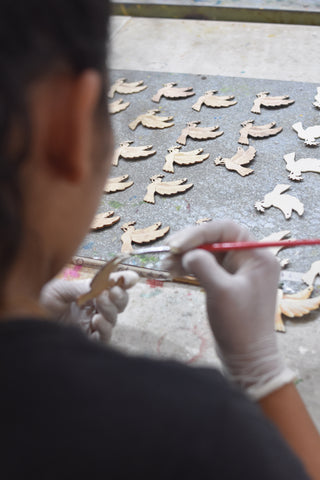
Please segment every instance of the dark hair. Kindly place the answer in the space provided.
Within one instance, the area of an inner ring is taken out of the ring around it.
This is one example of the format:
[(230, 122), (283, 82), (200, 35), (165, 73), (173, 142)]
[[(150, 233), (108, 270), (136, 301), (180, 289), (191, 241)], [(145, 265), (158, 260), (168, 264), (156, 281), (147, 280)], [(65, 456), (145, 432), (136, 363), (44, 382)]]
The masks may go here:
[[(0, 0), (0, 236), (1, 240), (0, 255), (1, 283), (19, 250), (22, 233), (22, 204), (19, 180), (19, 168), (29, 150), (30, 128), (26, 99), (27, 89), (34, 81), (54, 71), (61, 64), (68, 67), (73, 73), (77, 74), (88, 68), (96, 69), (103, 75), (106, 83), (106, 71), (109, 5), (109, 0)], [(13, 153), (8, 144), (13, 125), (19, 125), (23, 132), (23, 145), (19, 146), (19, 152)]]

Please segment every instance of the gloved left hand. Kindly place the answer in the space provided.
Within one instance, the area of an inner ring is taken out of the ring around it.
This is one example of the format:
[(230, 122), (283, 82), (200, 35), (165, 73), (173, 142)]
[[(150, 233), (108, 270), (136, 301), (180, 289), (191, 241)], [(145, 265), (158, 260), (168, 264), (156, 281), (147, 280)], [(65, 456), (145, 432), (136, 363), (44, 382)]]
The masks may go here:
[(96, 298), (83, 307), (79, 307), (76, 302), (77, 298), (90, 290), (91, 279), (69, 281), (67, 280), (53, 280), (44, 286), (41, 292), (40, 299), (41, 304), (45, 307), (49, 314), (54, 317), (60, 322), (66, 324), (78, 325), (86, 332), (88, 336), (106, 343), (110, 340), (113, 328), (116, 323), (118, 313), (123, 312), (127, 305), (129, 297), (127, 291), (137, 283), (139, 277), (135, 272), (129, 271), (111, 273), (110, 278), (116, 281), (122, 276), (124, 283), (119, 286), (115, 286), (110, 289), (105, 291)]

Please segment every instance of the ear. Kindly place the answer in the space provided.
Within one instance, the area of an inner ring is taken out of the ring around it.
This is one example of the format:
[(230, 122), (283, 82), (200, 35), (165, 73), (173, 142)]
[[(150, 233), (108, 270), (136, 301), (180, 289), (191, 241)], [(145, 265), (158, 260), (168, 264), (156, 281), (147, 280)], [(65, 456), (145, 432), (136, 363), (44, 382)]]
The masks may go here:
[(76, 183), (80, 181), (88, 175), (92, 169), (92, 154), (94, 142), (96, 140), (95, 131), (95, 115), (98, 102), (100, 98), (102, 87), (102, 78), (100, 74), (93, 70), (87, 70), (77, 76), (69, 77), (59, 81), (61, 82), (55, 87), (61, 89), (53, 94), (56, 103), (51, 105), (51, 118), (47, 135), (47, 159), (50, 167), (57, 176), (64, 177), (65, 181)]

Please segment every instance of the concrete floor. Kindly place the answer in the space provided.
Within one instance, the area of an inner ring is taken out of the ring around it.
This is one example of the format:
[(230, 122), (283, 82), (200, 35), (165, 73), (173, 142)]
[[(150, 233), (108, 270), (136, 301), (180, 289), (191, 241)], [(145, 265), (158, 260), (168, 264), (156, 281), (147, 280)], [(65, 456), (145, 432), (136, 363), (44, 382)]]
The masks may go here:
[[(111, 68), (122, 69), (193, 73), (312, 82), (320, 82), (317, 58), (320, 45), (320, 31), (318, 27), (172, 20), (113, 17), (112, 22), (112, 51), (110, 62)], [(133, 353), (141, 353), (164, 357), (173, 357), (190, 364), (219, 365), (213, 349), (212, 338), (206, 322), (204, 295), (200, 289), (172, 284), (159, 284), (152, 282), (141, 282), (132, 290), (129, 308), (120, 317), (112, 339), (114, 345)], [(320, 428), (320, 326), (320, 321), (315, 313), (305, 321), (287, 322), (287, 334), (279, 334), (279, 340), (288, 364), (296, 371), (299, 379), (298, 387), (313, 417)], [(215, 50), (215, 62), (209, 62), (207, 52)]]

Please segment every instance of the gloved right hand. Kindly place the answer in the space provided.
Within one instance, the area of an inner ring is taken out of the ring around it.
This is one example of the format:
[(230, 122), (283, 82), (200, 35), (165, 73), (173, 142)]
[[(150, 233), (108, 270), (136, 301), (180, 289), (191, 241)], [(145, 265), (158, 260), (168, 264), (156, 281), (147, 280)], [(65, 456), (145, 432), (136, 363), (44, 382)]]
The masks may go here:
[(195, 248), (201, 244), (219, 242), (249, 241), (254, 240), (247, 230), (230, 221), (217, 221), (190, 228), (169, 237), (167, 244), (179, 252), (179, 255), (171, 255), (166, 261), (166, 268), (174, 272), (177, 266), (183, 267), (185, 273), (194, 274), (206, 290), (208, 316), (215, 339), (218, 353), (229, 377), (243, 388), (253, 399), (259, 399), (294, 379), (293, 372), (285, 367), (284, 361), (278, 347), (274, 324), (275, 307), (279, 272), (279, 264), (275, 257), (265, 249), (256, 249), (214, 254)]

